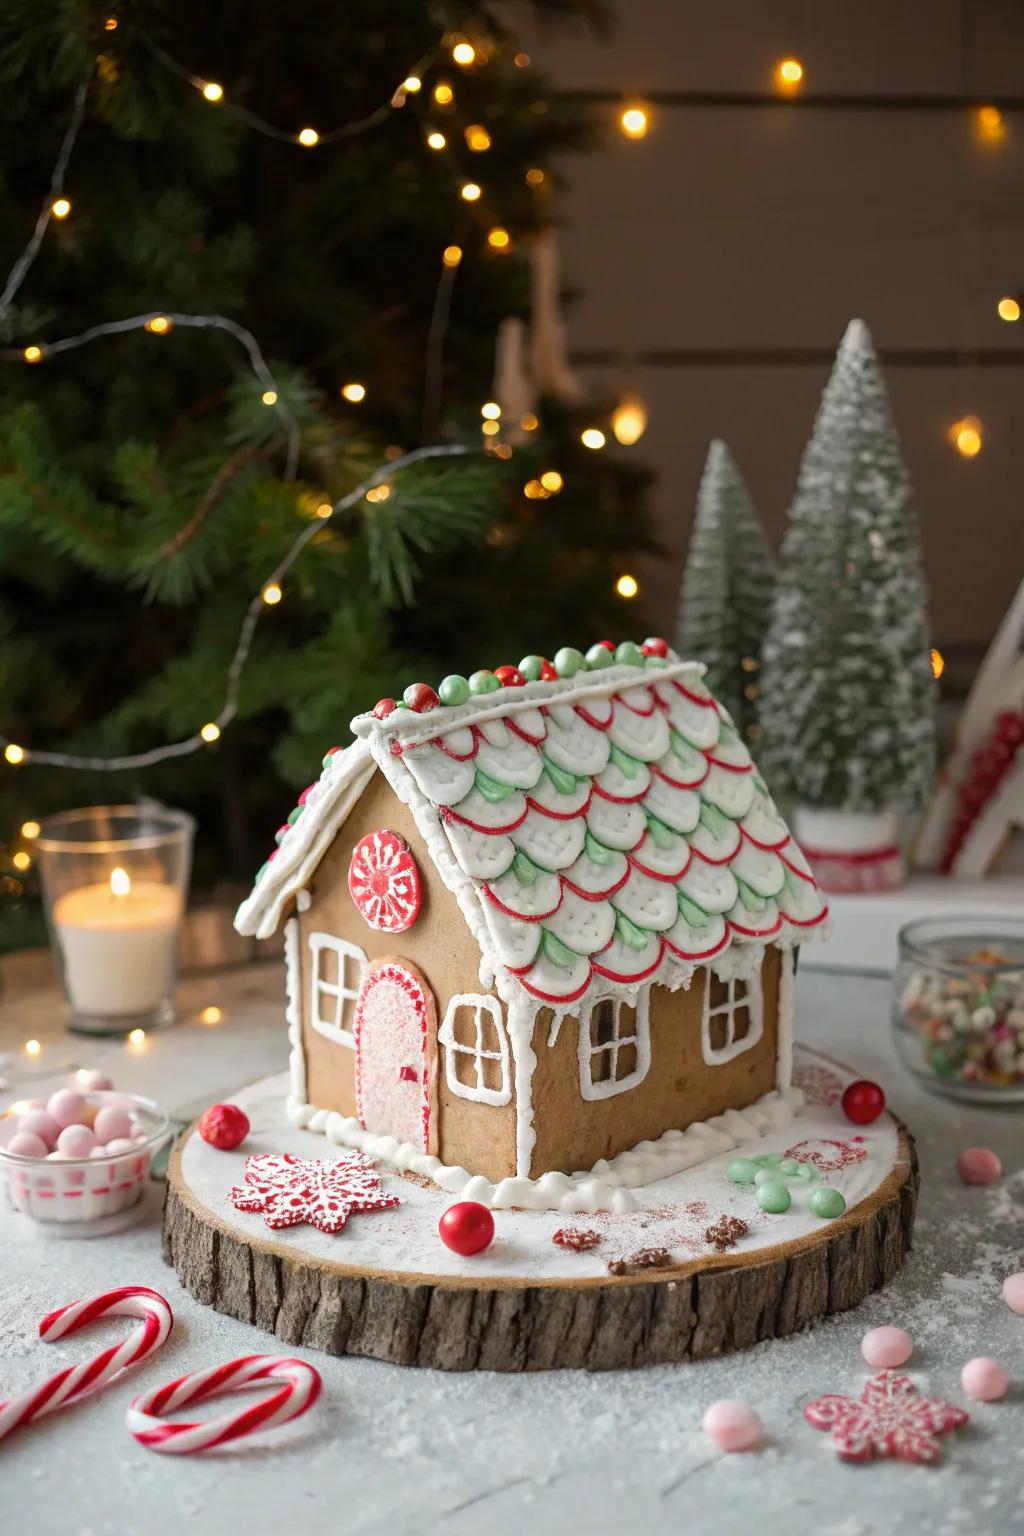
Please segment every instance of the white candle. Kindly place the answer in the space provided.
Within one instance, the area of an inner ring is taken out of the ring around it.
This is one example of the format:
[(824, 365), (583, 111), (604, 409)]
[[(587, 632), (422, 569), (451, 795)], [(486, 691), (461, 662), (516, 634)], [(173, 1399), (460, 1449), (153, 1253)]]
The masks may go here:
[(140, 1015), (154, 1011), (171, 990), (181, 903), (176, 888), (148, 880), (133, 883), (125, 870), (115, 868), (107, 883), (92, 884), (67, 891), (53, 904), (53, 921), (64, 963), (66, 989), (73, 1009), (81, 1014), (101, 1016)]

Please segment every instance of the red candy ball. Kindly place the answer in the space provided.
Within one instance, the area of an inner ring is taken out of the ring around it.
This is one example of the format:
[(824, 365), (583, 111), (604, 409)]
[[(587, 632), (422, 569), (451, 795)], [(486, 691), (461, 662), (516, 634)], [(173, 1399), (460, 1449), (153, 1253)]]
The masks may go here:
[(549, 681), (558, 680), (558, 675), (557, 670), (549, 660), (543, 657), (541, 667), (540, 680)]
[(217, 1104), (207, 1108), (198, 1122), (199, 1135), (210, 1145), (221, 1150), (231, 1150), (238, 1146), (250, 1132), (250, 1122), (244, 1112), (234, 1104)]
[(406, 688), (403, 695), (404, 701), (411, 711), (419, 713), (429, 711), (439, 706), (440, 700), (438, 695), (433, 688), (423, 683), (415, 683)]
[(641, 645), (641, 650), (644, 655), (649, 655), (663, 658), (667, 657), (668, 647), (667, 643), (663, 638), (655, 637), (650, 637)]
[(439, 1234), (446, 1247), (463, 1256), (475, 1255), (485, 1249), (493, 1240), (495, 1228), (493, 1215), (487, 1207), (477, 1202), (465, 1201), (449, 1207), (439, 1220)]
[(596, 642), (614, 655), (616, 649), (616, 646), (614, 642), (608, 639), (604, 639)]
[(372, 712), (375, 717), (379, 719), (383, 719), (390, 715), (397, 707), (396, 702), (393, 698), (385, 697), (377, 702)]
[(885, 1096), (881, 1086), (869, 1080), (856, 1080), (848, 1085), (842, 1096), (842, 1109), (847, 1118), (852, 1122), (859, 1125), (871, 1124), (878, 1118), (885, 1108)]
[(526, 679), (522, 673), (517, 667), (510, 665), (504, 665), (495, 668), (494, 673), (503, 687), (519, 687), (525, 685)]

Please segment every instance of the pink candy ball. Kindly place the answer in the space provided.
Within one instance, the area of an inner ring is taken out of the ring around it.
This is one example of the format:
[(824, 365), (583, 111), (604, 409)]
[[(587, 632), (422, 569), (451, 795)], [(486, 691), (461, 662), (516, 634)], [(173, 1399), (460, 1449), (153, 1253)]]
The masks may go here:
[(961, 1381), (964, 1391), (971, 1397), (980, 1401), (994, 1401), (1004, 1397), (1008, 1389), (1008, 1380), (1007, 1373), (997, 1361), (990, 1357), (977, 1357), (968, 1361), (963, 1367), (961, 1373)]
[(97, 1070), (89, 1069), (83, 1069), (75, 1075), (80, 1088), (85, 1091), (89, 1092), (112, 1091), (113, 1083), (109, 1076)]
[(103, 1106), (96, 1115), (93, 1128), (98, 1141), (105, 1143), (129, 1137), (133, 1128), (131, 1119), (124, 1109), (111, 1106)]
[(48, 1151), (48, 1147), (45, 1141), (38, 1135), (30, 1131), (18, 1130), (7, 1144), (6, 1151), (16, 1155), (26, 1157), (45, 1157)]
[(107, 1153), (111, 1155), (117, 1155), (127, 1152), (131, 1152), (136, 1150), (135, 1144), (130, 1140), (126, 1138), (115, 1138), (108, 1142), (106, 1146)]
[(882, 1326), (868, 1331), (863, 1337), (861, 1347), (863, 1356), (869, 1365), (880, 1368), (888, 1368), (900, 1366), (908, 1360), (912, 1352), (913, 1347), (911, 1338), (905, 1331), (893, 1326)]
[(1002, 1296), (1008, 1306), (1016, 1313), (1024, 1316), (1024, 1271), (1019, 1271), (1005, 1278), (1002, 1287)]
[(83, 1115), (86, 1108), (86, 1102), (83, 1095), (72, 1089), (61, 1089), (50, 1096), (46, 1106), (49, 1113), (61, 1128), (83, 1123)]
[(57, 1141), (57, 1149), (69, 1158), (88, 1158), (98, 1141), (92, 1131), (85, 1125), (78, 1124), (69, 1126), (61, 1131)]
[(704, 1432), (715, 1447), (726, 1452), (737, 1452), (752, 1449), (758, 1445), (762, 1437), (762, 1424), (759, 1416), (751, 1406), (741, 1400), (720, 1400), (711, 1404), (704, 1412), (701, 1423)]
[(995, 1153), (985, 1147), (972, 1147), (964, 1150), (957, 1159), (956, 1169), (963, 1182), (975, 1185), (985, 1185), (993, 1183), (1001, 1177), (1003, 1171), (1001, 1161)]
[(103, 1145), (97, 1145), (92, 1150), (89, 1155), (91, 1159), (105, 1158), (109, 1155), (107, 1147)]
[(46, 1109), (32, 1109), (19, 1116), (17, 1124), (19, 1133), (30, 1133), (43, 1140), (47, 1145), (47, 1150), (52, 1149), (60, 1132), (61, 1128)]

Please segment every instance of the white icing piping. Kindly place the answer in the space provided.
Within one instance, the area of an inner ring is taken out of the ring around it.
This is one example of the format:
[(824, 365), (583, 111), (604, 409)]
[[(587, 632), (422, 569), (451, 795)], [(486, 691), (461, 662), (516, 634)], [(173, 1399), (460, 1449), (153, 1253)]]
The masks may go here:
[(291, 1049), (289, 1060), (291, 1094), (295, 1099), (304, 1101), (307, 1096), (305, 1061), (302, 1039), (302, 1029), (300, 999), (301, 983), (299, 930), (298, 921), (292, 917), (285, 925), (284, 938), (286, 973), (286, 1006), (285, 1015)]
[(790, 1087), (792, 1081), (794, 1042), (794, 981), (795, 967), (792, 946), (782, 950), (779, 984), (777, 1018), (776, 1069), (776, 1088), (783, 1093)]
[(534, 1180), (520, 1175), (494, 1183), (463, 1168), (446, 1164), (408, 1143), (366, 1131), (356, 1119), (314, 1108), (293, 1093), (287, 1100), (286, 1111), (292, 1124), (324, 1135), (335, 1144), (360, 1149), (395, 1171), (411, 1172), (431, 1180), (445, 1192), (498, 1209), (558, 1210), (567, 1214), (628, 1211), (638, 1208), (628, 1189), (654, 1183), (743, 1144), (790, 1127), (804, 1106), (804, 1094), (795, 1087), (782, 1092), (772, 1091), (742, 1111), (730, 1110), (682, 1130), (669, 1130), (655, 1141), (643, 1142), (609, 1160), (600, 1160), (589, 1173), (549, 1172)]
[(532, 1078), (537, 1062), (532, 1040), (537, 1003), (522, 994), (508, 1002), (507, 1024), (514, 1057), (516, 1120), (516, 1156), (517, 1178), (529, 1181), (531, 1163), (536, 1140), (533, 1105)]

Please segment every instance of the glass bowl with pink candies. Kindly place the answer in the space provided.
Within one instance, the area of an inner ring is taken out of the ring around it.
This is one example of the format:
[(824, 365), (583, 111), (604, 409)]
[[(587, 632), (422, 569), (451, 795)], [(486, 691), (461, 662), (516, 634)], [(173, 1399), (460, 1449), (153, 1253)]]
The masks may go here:
[(8, 1197), (15, 1208), (60, 1236), (96, 1236), (117, 1230), (136, 1220), (153, 1158), (171, 1135), (168, 1114), (152, 1100), (115, 1090), (109, 1078), (99, 1072), (79, 1072), (74, 1086), (59, 1089), (47, 1098), (18, 1101), (0, 1120), (0, 1170), (5, 1175)]

